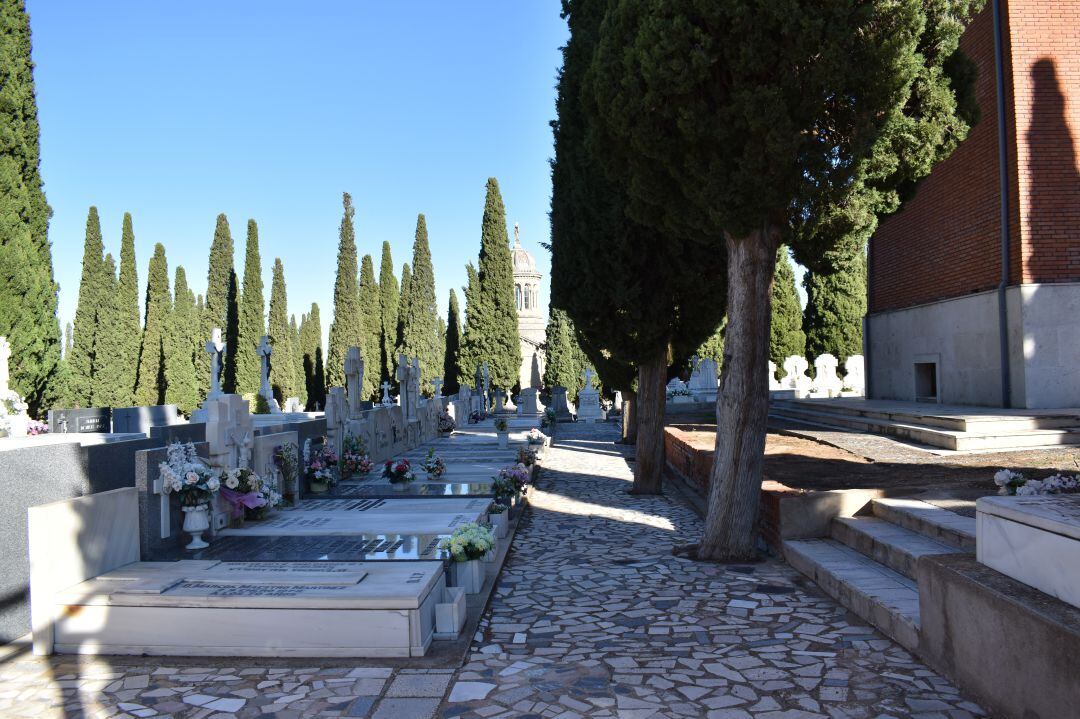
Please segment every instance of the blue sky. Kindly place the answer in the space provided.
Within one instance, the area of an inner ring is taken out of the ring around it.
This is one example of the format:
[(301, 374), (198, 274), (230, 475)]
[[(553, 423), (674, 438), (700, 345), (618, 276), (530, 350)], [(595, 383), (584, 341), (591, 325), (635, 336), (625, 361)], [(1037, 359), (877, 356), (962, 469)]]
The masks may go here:
[(118, 258), (122, 213), (133, 213), (140, 283), (143, 287), (154, 242), (165, 246), (171, 272), (182, 263), (196, 292), (205, 292), (208, 253), (217, 213), (229, 215), (241, 274), (247, 218), (258, 220), (267, 301), (273, 257), (283, 258), (291, 313), (299, 314), (318, 301), (326, 330), (330, 320), (342, 190), (355, 198), (358, 252), (373, 255), (377, 273), (382, 240), (390, 241), (399, 280), (401, 264), (409, 259), (417, 212), (426, 213), (441, 311), (445, 314), (448, 291), (465, 283), (464, 265), (478, 254), (486, 178), (499, 178), (510, 224), (521, 222), (523, 244), (534, 254), (547, 280), (549, 256), (538, 244), (547, 241), (555, 77), (567, 33), (557, 0), (518, 2), (186, 2), (29, 0), (42, 140), (42, 171), (53, 217), (50, 229), (62, 324), (74, 316), (88, 206), (99, 207), (107, 249)]

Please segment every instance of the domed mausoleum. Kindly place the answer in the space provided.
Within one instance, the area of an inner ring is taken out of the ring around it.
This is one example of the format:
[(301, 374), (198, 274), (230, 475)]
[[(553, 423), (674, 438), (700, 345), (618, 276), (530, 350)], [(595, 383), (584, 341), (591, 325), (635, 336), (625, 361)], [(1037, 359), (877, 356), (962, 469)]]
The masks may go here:
[(540, 301), (540, 282), (542, 274), (537, 270), (534, 257), (521, 246), (519, 226), (515, 222), (514, 231), (514, 246), (512, 250), (513, 273), (515, 286), (515, 298), (518, 316), (520, 342), (522, 358), (520, 373), (520, 388), (536, 387), (541, 388), (545, 362), (543, 346), (546, 339), (546, 317)]

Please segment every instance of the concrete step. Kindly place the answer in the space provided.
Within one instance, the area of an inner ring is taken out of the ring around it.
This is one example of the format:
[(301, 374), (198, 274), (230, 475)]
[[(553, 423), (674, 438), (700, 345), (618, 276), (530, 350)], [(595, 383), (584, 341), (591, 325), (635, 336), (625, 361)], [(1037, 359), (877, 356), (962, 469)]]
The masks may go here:
[(969, 552), (975, 552), (976, 520), (947, 510), (929, 503), (914, 499), (896, 498), (885, 498), (871, 500), (871, 511), (873, 516), (922, 535), (947, 546)]
[(958, 553), (957, 548), (938, 542), (921, 534), (876, 517), (857, 516), (853, 517), (837, 517), (832, 520), (830, 528), (830, 537), (870, 558), (911, 579), (916, 580), (915, 566), (920, 556)]
[[(995, 435), (1030, 430), (1072, 428), (1080, 427), (1080, 415), (1067, 410), (1051, 411), (1028, 410), (1013, 412), (1004, 409), (999, 413), (980, 411), (976, 408), (951, 407), (947, 405), (899, 403), (892, 405), (885, 403), (865, 404), (831, 400), (786, 398), (771, 400), (778, 407), (791, 407), (861, 417), (984, 435)], [(906, 404), (910, 407), (896, 406)]]
[(892, 436), (932, 446), (955, 451), (964, 451), (994, 449), (999, 450), (1033, 447), (1080, 444), (1080, 427), (1070, 427), (1054, 429), (1036, 429), (990, 434), (959, 431), (831, 411), (790, 403), (780, 403), (770, 408), (770, 416), (824, 427), (855, 430)]
[(914, 651), (919, 644), (919, 601), (917, 585), (910, 579), (836, 541), (829, 539), (809, 539), (784, 541), (784, 557), (790, 565), (813, 580), (831, 597), (907, 649)]

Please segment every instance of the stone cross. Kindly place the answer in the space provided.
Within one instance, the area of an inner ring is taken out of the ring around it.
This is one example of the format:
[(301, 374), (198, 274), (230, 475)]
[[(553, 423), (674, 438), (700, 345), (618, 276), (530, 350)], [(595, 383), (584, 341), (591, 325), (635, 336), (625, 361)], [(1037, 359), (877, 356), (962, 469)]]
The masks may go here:
[(435, 377), (432, 381), (434, 388), (434, 399), (439, 400), (442, 394), (443, 378), (439, 377)]
[(211, 386), (207, 397), (217, 397), (223, 395), (220, 384), (221, 355), (227, 347), (221, 338), (222, 334), (221, 329), (215, 327), (212, 331), (211, 339), (205, 344), (205, 351), (211, 355)]
[(383, 406), (389, 406), (394, 403), (390, 397), (389, 392), (392, 386), (388, 381), (384, 381), (381, 385), (382, 393), (382, 400), (381, 402)]
[(589, 367), (586, 367), (583, 374), (585, 383), (583, 388), (586, 390), (592, 390), (592, 380), (595, 375), (595, 373), (590, 365)]
[(364, 363), (359, 346), (350, 346), (347, 351), (344, 368), (350, 419), (360, 419), (361, 388), (364, 371)]
[(11, 352), (10, 345), (6, 337), (0, 336), (0, 393), (6, 393), (9, 388), (9, 360)]

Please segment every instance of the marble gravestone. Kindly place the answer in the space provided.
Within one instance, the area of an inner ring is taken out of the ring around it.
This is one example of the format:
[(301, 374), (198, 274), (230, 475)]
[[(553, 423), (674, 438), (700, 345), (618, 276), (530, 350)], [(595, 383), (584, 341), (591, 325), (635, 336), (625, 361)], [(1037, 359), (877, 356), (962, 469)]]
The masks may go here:
[(183, 423), (175, 405), (164, 405), (116, 408), (112, 409), (112, 432), (117, 433), (140, 433), (150, 436), (152, 427), (167, 426)]
[(845, 370), (845, 375), (843, 382), (845, 393), (851, 396), (863, 396), (865, 393), (865, 374), (864, 357), (861, 355), (853, 355), (848, 357), (844, 364)]
[(794, 390), (797, 397), (804, 397), (811, 389), (811, 379), (805, 374), (810, 366), (803, 356), (793, 355), (786, 358), (783, 364), (785, 374), (781, 381), (782, 388), (788, 390)]
[(54, 434), (61, 433), (110, 433), (112, 429), (111, 419), (112, 413), (110, 408), (72, 408), (70, 409), (49, 409), (48, 414), (49, 432)]
[(578, 394), (578, 405), (577, 420), (589, 423), (603, 420), (603, 415), (599, 400), (599, 393), (592, 383), (595, 374), (591, 367), (587, 367), (583, 374), (585, 384)]
[(567, 391), (566, 387), (556, 386), (552, 388), (551, 407), (555, 413), (557, 422), (573, 422), (573, 416), (570, 405), (567, 398)]
[(345, 389), (340, 387), (330, 387), (327, 393), (325, 415), (327, 427), (327, 437), (336, 454), (340, 456), (349, 412)]
[(768, 363), (768, 374), (769, 390), (772, 391), (784, 389), (781, 383), (777, 378), (776, 373), (777, 368), (774, 362), (770, 361)]
[(536, 388), (526, 388), (521, 390), (520, 396), (519, 413), (523, 416), (535, 416), (543, 414), (545, 409), (539, 398), (539, 390)]
[[(182, 532), (183, 515), (178, 499), (174, 496), (163, 492), (160, 465), (167, 460), (167, 447), (138, 450), (135, 454), (135, 486), (138, 504), (138, 533), (141, 556), (145, 559), (163, 558), (187, 542)], [(197, 456), (209, 460), (209, 443), (197, 441), (194, 445)]]
[[(302, 460), (298, 433), (293, 431), (256, 435), (254, 440), (252, 469), (261, 477), (268, 479), (283, 498), (283, 503), (292, 504), (297, 502), (300, 495), (299, 486)], [(293, 466), (296, 467), (295, 476), (285, 477), (274, 460), (274, 454), (278, 447), (284, 447), (283, 451), (291, 451), (294, 461)]]
[(719, 369), (715, 360), (708, 358), (699, 358), (695, 356), (692, 360), (693, 366), (692, 373), (688, 384), (688, 388), (697, 402), (715, 402), (718, 388)]
[(1037, 496), (989, 496), (979, 498), (976, 503), (976, 558), (980, 563), (1080, 609), (1080, 494), (1061, 494)]
[(838, 359), (830, 353), (823, 353), (815, 358), (814, 362), (815, 370), (815, 376), (811, 384), (811, 395), (817, 397), (834, 397), (839, 396), (843, 387), (843, 381), (837, 376)]

